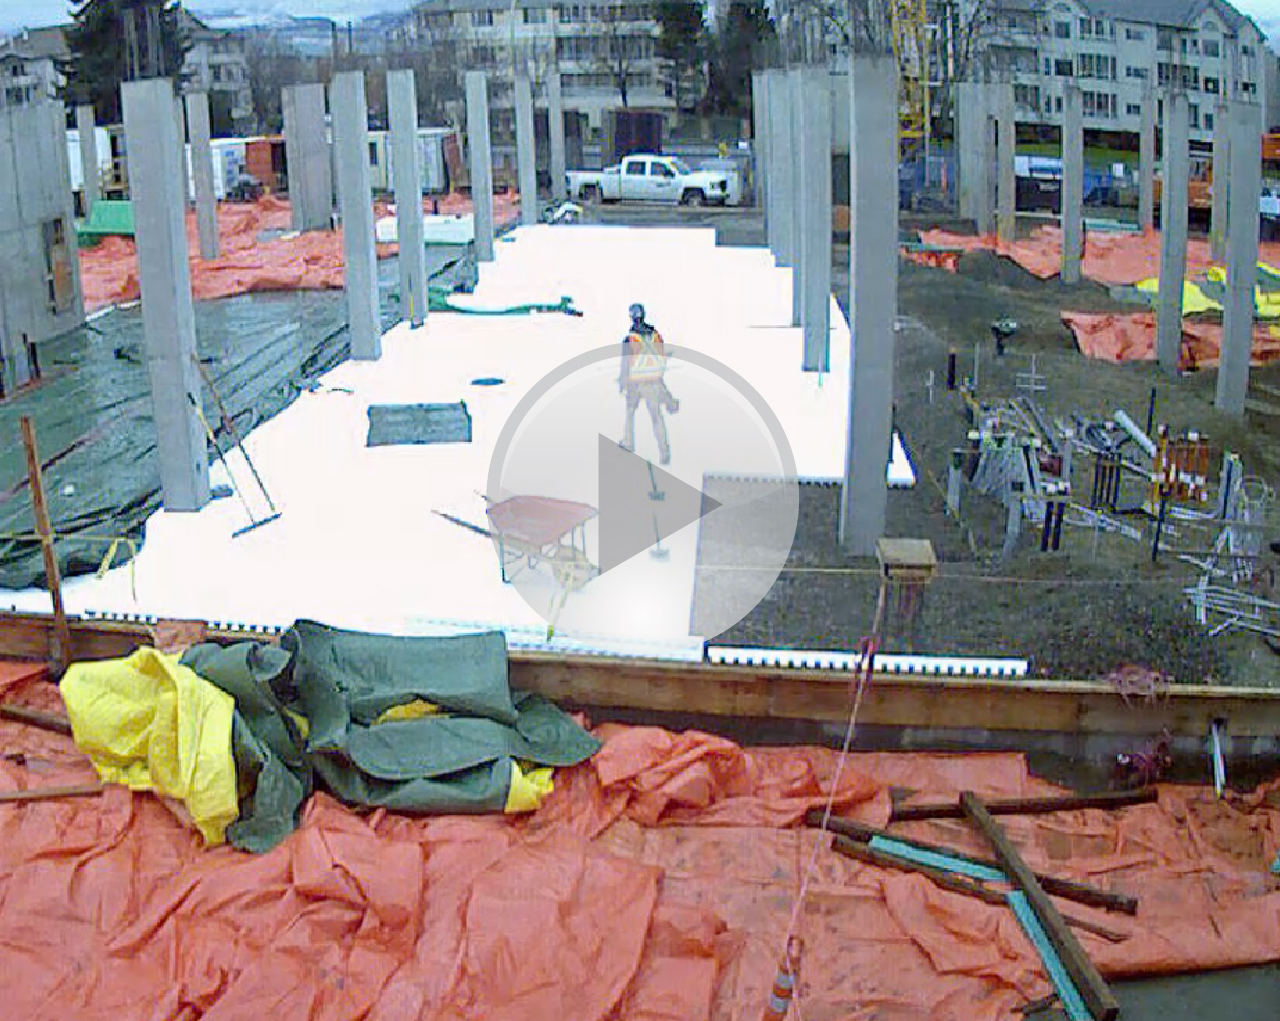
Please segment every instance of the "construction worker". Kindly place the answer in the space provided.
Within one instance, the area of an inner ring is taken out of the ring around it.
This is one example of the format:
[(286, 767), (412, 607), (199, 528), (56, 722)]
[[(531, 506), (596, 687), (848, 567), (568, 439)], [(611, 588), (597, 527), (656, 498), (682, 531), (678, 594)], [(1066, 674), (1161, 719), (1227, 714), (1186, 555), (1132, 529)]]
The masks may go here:
[(624, 437), (620, 445), (629, 451), (635, 451), (635, 413), (643, 399), (649, 412), (658, 446), (661, 465), (670, 464), (671, 456), (663, 411), (676, 412), (680, 406), (668, 389), (664, 380), (667, 358), (663, 337), (645, 319), (645, 310), (641, 304), (632, 304), (630, 308), (631, 327), (624, 341), (619, 386), (626, 399), (626, 419)]

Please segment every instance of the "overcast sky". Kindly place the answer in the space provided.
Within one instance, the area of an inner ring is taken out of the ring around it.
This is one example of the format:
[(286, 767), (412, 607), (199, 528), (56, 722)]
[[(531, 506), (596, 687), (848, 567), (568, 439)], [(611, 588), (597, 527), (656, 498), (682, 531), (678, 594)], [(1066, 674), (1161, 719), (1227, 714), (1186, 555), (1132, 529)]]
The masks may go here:
[[(198, 14), (224, 11), (248, 14), (278, 12), (299, 15), (321, 15), (342, 20), (392, 10), (403, 10), (411, 6), (411, 0), (190, 0), (187, 7)], [(63, 22), (69, 19), (70, 0), (0, 0), (0, 33), (24, 27), (35, 27)], [(1253, 16), (1274, 40), (1280, 39), (1280, 0), (1235, 0), (1235, 6)]]

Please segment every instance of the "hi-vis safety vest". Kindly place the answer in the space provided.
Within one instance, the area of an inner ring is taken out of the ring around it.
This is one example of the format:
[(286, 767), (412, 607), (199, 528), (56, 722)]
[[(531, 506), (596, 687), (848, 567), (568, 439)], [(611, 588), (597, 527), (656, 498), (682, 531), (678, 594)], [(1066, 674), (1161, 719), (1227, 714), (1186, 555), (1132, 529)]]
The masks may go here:
[(647, 334), (633, 330), (627, 338), (629, 360), (628, 377), (631, 382), (636, 383), (660, 380), (664, 374), (666, 358), (661, 352), (662, 338), (655, 329)]

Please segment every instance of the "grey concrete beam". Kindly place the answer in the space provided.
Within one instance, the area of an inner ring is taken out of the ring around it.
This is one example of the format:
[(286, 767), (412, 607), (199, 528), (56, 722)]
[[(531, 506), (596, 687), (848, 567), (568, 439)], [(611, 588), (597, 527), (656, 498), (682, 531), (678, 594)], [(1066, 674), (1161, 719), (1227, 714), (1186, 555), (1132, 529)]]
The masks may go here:
[(1138, 226), (1147, 232), (1154, 229), (1154, 177), (1156, 158), (1156, 116), (1157, 100), (1154, 92), (1148, 88), (1142, 97), (1139, 139), (1139, 177)]
[(186, 176), (181, 165), (172, 82), (166, 78), (125, 82), (121, 88), (135, 231), (144, 334), (157, 440), (156, 448), (165, 509), (176, 512), (200, 510), (210, 499), (206, 437), (199, 418), (202, 397), (198, 367), (185, 226)]
[(997, 122), (997, 232), (999, 240), (1006, 245), (1012, 244), (1016, 238), (1016, 127), (1014, 94), (1012, 84), (1003, 83), (991, 86), (994, 91), (993, 107)]
[(800, 185), (798, 191), (803, 227), (801, 236), (803, 311), (802, 319), (804, 342), (803, 367), (805, 371), (827, 372), (830, 366), (830, 322), (832, 243), (832, 110), (829, 74), (825, 67), (807, 67), (800, 72), (798, 91), (802, 97), (800, 126), (801, 144), (799, 149)]
[(794, 167), (789, 79), (786, 71), (772, 70), (766, 73), (768, 81), (771, 163), (770, 170), (772, 209), (771, 247), (779, 265), (785, 267), (793, 266), (794, 254), (791, 247), (793, 238), (795, 209)]
[(195, 200), (198, 236), (201, 258), (206, 261), (218, 259), (220, 249), (216, 194), (214, 188), (214, 177), (209, 104), (207, 93), (187, 93), (185, 97), (188, 130), (190, 138), (190, 158)]
[(853, 228), (850, 255), (851, 306), (853, 310), (850, 406), (846, 469), (841, 499), (840, 543), (846, 552), (858, 556), (874, 556), (877, 540), (884, 534), (887, 503), (887, 468), (891, 455), (894, 378), (894, 324), (897, 308), (898, 242), (897, 174), (885, 171), (897, 165), (898, 147), (897, 61), (890, 55), (858, 56), (851, 58), (851, 85), (852, 89), (850, 183)]
[(467, 131), (470, 165), (471, 194), (474, 214), (474, 232), (476, 259), (480, 262), (492, 262), (494, 258), (493, 180), (487, 78), (484, 71), (467, 71), (465, 77)]
[(1231, 138), (1232, 132), (1230, 101), (1222, 101), (1215, 105), (1212, 147), (1211, 218), (1210, 233), (1211, 256), (1216, 265), (1223, 265), (1227, 258), (1230, 184), (1232, 180)]
[(1157, 356), (1160, 367), (1167, 373), (1176, 374), (1181, 350), (1183, 287), (1187, 254), (1189, 154), (1189, 112), (1187, 96), (1182, 90), (1166, 93), (1164, 108), (1162, 204), (1161, 211), (1161, 257), (1157, 306)]
[(1062, 151), (1063, 175), (1061, 195), (1061, 215), (1062, 245), (1060, 277), (1065, 284), (1076, 284), (1080, 282), (1084, 237), (1083, 214), (1084, 166), (1084, 145), (1082, 95), (1080, 88), (1072, 81), (1064, 89), (1064, 115), (1062, 131)]
[(531, 84), (527, 73), (519, 69), (515, 75), (514, 90), (517, 154), (517, 172), (520, 196), (520, 221), (522, 225), (534, 225), (540, 221), (537, 185), (535, 121)]
[(556, 203), (563, 203), (567, 197), (567, 184), (566, 179), (567, 169), (564, 109), (561, 75), (557, 65), (548, 75), (547, 88), (549, 161), (551, 183), (551, 198)]
[[(1259, 239), (1259, 206), (1262, 184), (1260, 159), (1231, 158), (1230, 195), (1227, 230), (1227, 293), (1224, 309), (1223, 341), (1216, 388), (1215, 407), (1228, 414), (1243, 417), (1248, 388), (1255, 313), (1255, 293)], [(1226, 112), (1231, 134), (1230, 147), (1233, 154), (1259, 153), (1261, 142), (1261, 112), (1257, 104), (1236, 101), (1228, 103)]]
[(287, 178), (291, 208), (291, 224), (294, 230), (331, 229), (332, 223), (334, 190), (332, 153), (326, 124), (325, 87), (321, 84), (305, 84), (285, 87), (282, 92)]
[(76, 120), (79, 137), (79, 149), (82, 171), (83, 212), (87, 219), (90, 215), (93, 203), (101, 197), (101, 179), (98, 159), (95, 114), (94, 107), (90, 105), (76, 106)]
[(422, 325), (428, 313), (428, 294), (423, 217), (421, 152), (418, 137), (418, 114), (415, 76), (411, 69), (387, 71), (388, 111), (391, 135), (393, 183), (397, 213), (398, 259), (401, 314), (414, 328)]
[(756, 71), (752, 75), (752, 166), (753, 200), (756, 207), (764, 210), (764, 226), (767, 245), (768, 229), (768, 219), (766, 189), (767, 185), (767, 95), (763, 72)]
[(804, 280), (808, 267), (805, 261), (804, 240), (806, 225), (804, 205), (806, 201), (805, 182), (801, 165), (804, 142), (801, 124), (804, 113), (803, 108), (805, 101), (803, 68), (795, 67), (787, 72), (790, 113), (790, 147), (788, 156), (794, 168), (792, 176), (793, 195), (791, 203), (792, 215), (789, 247), (792, 257), (792, 305), (791, 326), (796, 327), (802, 326), (804, 317)]
[(334, 154), (343, 240), (350, 354), (353, 360), (377, 360), (381, 353), (381, 340), (369, 153), (367, 105), (363, 72), (354, 71), (335, 74), (330, 86)]

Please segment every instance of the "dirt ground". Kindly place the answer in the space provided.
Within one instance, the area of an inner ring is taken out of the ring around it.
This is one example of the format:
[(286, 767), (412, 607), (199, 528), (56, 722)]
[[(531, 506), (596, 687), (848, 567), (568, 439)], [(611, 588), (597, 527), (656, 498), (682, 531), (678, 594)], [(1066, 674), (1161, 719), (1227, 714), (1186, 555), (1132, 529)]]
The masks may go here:
[[(1198, 571), (1175, 556), (1176, 551), (1203, 552), (1217, 537), (1212, 528), (1177, 524), (1163, 539), (1176, 549), (1151, 560), (1154, 521), (1139, 512), (1122, 518), (1142, 535), (1140, 540), (1065, 523), (1059, 551), (1040, 553), (1039, 526), (1027, 523), (1013, 557), (1001, 559), (1006, 511), (994, 500), (966, 491), (959, 521), (946, 514), (944, 489), (953, 449), (963, 446), (969, 428), (960, 394), (944, 389), (948, 351), (957, 351), (961, 378), (972, 376), (976, 346), (980, 399), (1016, 396), (1015, 377), (1035, 365), (1048, 387), (1037, 399), (1050, 419), (1106, 419), (1121, 408), (1142, 425), (1155, 389), (1155, 422), (1202, 432), (1215, 448), (1240, 453), (1248, 473), (1280, 487), (1280, 416), (1250, 412), (1242, 424), (1213, 410), (1215, 372), (1203, 371), (1169, 379), (1152, 364), (1114, 365), (1084, 358), (1060, 318), (1060, 312), (1134, 310), (1092, 281), (1074, 287), (1037, 279), (1011, 262), (983, 252), (963, 257), (957, 273), (900, 262), (899, 315), (895, 364), (895, 420), (918, 474), (916, 487), (889, 493), (888, 534), (932, 540), (941, 565), (912, 628), (890, 614), (886, 650), (1025, 657), (1039, 677), (1098, 679), (1123, 664), (1136, 663), (1166, 672), (1178, 681), (1280, 686), (1280, 657), (1257, 635), (1233, 630), (1212, 638), (1197, 624), (1183, 590), (1198, 581)], [(804, 486), (798, 532), (787, 569), (757, 610), (717, 640), (725, 643), (835, 649), (853, 648), (871, 628), (878, 589), (876, 562), (845, 557), (837, 545), (840, 487)], [(759, 214), (748, 210), (654, 210), (609, 206), (590, 213), (600, 223), (714, 225), (720, 245), (762, 245), (764, 232)], [(1092, 457), (1077, 454), (1073, 470), (1073, 500), (1088, 505), (1092, 481)], [(848, 248), (835, 246), (832, 289), (848, 315)], [(1277, 398), (1257, 385), (1280, 388), (1279, 365), (1252, 370), (1253, 396), (1264, 408)], [(1003, 358), (996, 358), (989, 324), (1005, 317), (1019, 327)], [(1122, 485), (1119, 507), (1139, 505), (1146, 488), (1131, 478)], [(1267, 594), (1275, 556), (1263, 561), (1259, 594)], [(903, 231), (935, 225), (903, 218)], [(1268, 532), (1266, 542), (1280, 538), (1280, 527)]]

